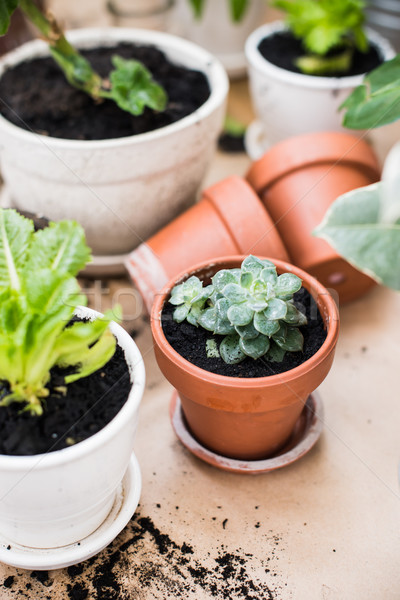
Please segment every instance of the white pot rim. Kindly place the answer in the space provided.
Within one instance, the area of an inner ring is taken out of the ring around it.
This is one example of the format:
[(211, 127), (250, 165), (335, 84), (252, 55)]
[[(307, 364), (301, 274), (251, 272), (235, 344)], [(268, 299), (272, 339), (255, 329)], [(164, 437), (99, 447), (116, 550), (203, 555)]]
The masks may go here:
[[(50, 145), (56, 149), (60, 147), (73, 149), (77, 148), (110, 148), (143, 143), (149, 141), (159, 139), (187, 128), (195, 123), (203, 120), (225, 101), (229, 87), (229, 82), (227, 74), (221, 62), (206, 50), (191, 42), (168, 33), (142, 29), (111, 27), (85, 28), (67, 31), (66, 36), (71, 42), (85, 48), (95, 47), (100, 40), (103, 45), (111, 45), (116, 42), (130, 42), (159, 47), (168, 57), (168, 51), (175, 52), (181, 55), (190, 57), (190, 63), (181, 63), (185, 66), (202, 71), (207, 77), (210, 87), (210, 96), (197, 110), (176, 122), (150, 132), (129, 136), (104, 140), (73, 140), (42, 135), (25, 130), (15, 125), (0, 115), (0, 125), (2, 129), (23, 140), (31, 142), (36, 138), (38, 144)], [(5, 55), (0, 60), (0, 77), (6, 69), (31, 58), (49, 55), (48, 46), (46, 42), (37, 39), (26, 43)]]
[[(42, 454), (20, 456), (0, 455), (0, 469), (4, 471), (18, 471), (25, 472), (39, 468), (45, 469), (76, 460), (95, 451), (99, 446), (103, 446), (108, 440), (116, 435), (124, 423), (133, 416), (138, 409), (143, 395), (145, 384), (145, 370), (142, 356), (135, 342), (123, 327), (112, 321), (109, 328), (117, 338), (119, 346), (124, 350), (127, 363), (131, 370), (132, 387), (125, 403), (115, 417), (97, 433), (73, 446)], [(86, 307), (78, 307), (74, 313), (80, 317), (88, 317), (92, 319), (102, 314)]]
[[(360, 84), (365, 74), (339, 77), (333, 77), (315, 76), (292, 72), (277, 66), (265, 59), (258, 50), (258, 46), (263, 39), (277, 32), (283, 31), (288, 29), (283, 21), (273, 21), (275, 22), (265, 24), (254, 30), (246, 40), (245, 49), (246, 58), (251, 67), (263, 74), (267, 74), (290, 85), (307, 87), (317, 89), (338, 89), (354, 87)], [(375, 44), (380, 52), (383, 59), (388, 60), (395, 56), (395, 52), (388, 40), (375, 31), (369, 28), (365, 28), (369, 41)]]

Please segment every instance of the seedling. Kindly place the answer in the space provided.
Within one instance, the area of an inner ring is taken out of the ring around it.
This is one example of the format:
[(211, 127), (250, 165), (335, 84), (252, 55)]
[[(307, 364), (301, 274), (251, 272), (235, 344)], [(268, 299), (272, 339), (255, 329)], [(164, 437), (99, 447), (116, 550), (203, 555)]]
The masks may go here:
[[(23, 410), (35, 415), (42, 415), (44, 401), (49, 395), (50, 370), (56, 366), (63, 368), (72, 367), (64, 379), (66, 385), (96, 371), (109, 361), (115, 352), (116, 341), (108, 327), (111, 314), (95, 320), (71, 322), (75, 308), (86, 303), (86, 298), (81, 294), (76, 275), (90, 261), (90, 252), (85, 242), (83, 230), (77, 223), (70, 221), (51, 223), (46, 229), (34, 232), (33, 222), (11, 209), (0, 209), (0, 379), (8, 383), (9, 391), (1, 400), (0, 405), (6, 406), (13, 402), (20, 402), (24, 404)], [(65, 389), (58, 390), (61, 394)]]
[(294, 352), (303, 350), (303, 336), (298, 327), (307, 324), (307, 317), (294, 305), (293, 296), (302, 286), (302, 280), (292, 273), (284, 273), (278, 276), (275, 265), (268, 260), (260, 259), (250, 255), (242, 263), (241, 268), (220, 270), (212, 277), (211, 284), (205, 287), (200, 279), (194, 276), (173, 288), (169, 302), (176, 306), (173, 317), (177, 323), (186, 320), (193, 325), (224, 336), (218, 348), (213, 344), (207, 343), (207, 352), (209, 357), (215, 357), (217, 352), (226, 363), (233, 364), (241, 362), (247, 356), (257, 359), (264, 356), (267, 360), (281, 362), (286, 352)]
[(314, 75), (328, 75), (332, 73), (347, 73), (351, 67), (354, 48), (364, 52), (368, 51), (368, 41), (363, 28), (363, 24), (365, 19), (364, 10), (365, 3), (361, 0), (273, 0), (272, 5), (285, 11), (287, 24), (294, 36), (302, 41), (306, 54), (298, 59), (295, 64), (304, 73)]
[(152, 109), (158, 111), (164, 110), (167, 102), (167, 96), (163, 88), (153, 80), (152, 75), (143, 64), (135, 60), (126, 60), (115, 55), (112, 59), (114, 69), (107, 78), (103, 78), (93, 70), (90, 64), (68, 41), (59, 25), (52, 16), (45, 16), (32, 0), (0, 0), (0, 35), (4, 35), (8, 29), (11, 16), (18, 6), (39, 31), (43, 39), (48, 42), (51, 55), (62, 70), (69, 83), (93, 97), (96, 101), (107, 99), (114, 101), (121, 109), (136, 116), (142, 114), (147, 106)]

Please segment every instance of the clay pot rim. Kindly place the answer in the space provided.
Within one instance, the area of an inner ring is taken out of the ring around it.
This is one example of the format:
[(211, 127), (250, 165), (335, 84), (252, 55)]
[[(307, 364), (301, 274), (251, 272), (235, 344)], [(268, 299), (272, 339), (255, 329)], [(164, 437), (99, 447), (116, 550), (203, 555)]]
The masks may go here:
[[(102, 45), (110, 45), (121, 42), (128, 42), (155, 46), (165, 53), (168, 58), (172, 55), (188, 56), (188, 60), (181, 61), (181, 65), (201, 71), (208, 80), (210, 88), (210, 96), (197, 110), (175, 122), (155, 130), (139, 134), (117, 138), (94, 140), (74, 140), (42, 135), (25, 130), (12, 123), (0, 115), (0, 125), (3, 130), (11, 132), (13, 136), (41, 145), (50, 146), (55, 149), (59, 148), (81, 149), (112, 148), (135, 144), (136, 145), (166, 137), (186, 129), (209, 117), (220, 106), (225, 102), (229, 87), (229, 81), (225, 70), (220, 61), (205, 49), (191, 42), (164, 32), (140, 29), (105, 26), (66, 30), (66, 37), (80, 49), (87, 49)], [(48, 44), (41, 39), (34, 39), (3, 55), (0, 59), (0, 78), (6, 69), (14, 66), (23, 61), (45, 56), (49, 56)]]
[[(263, 24), (252, 32), (245, 42), (245, 53), (247, 62), (251, 64), (253, 68), (263, 75), (268, 75), (286, 83), (287, 85), (298, 86), (317, 89), (339, 89), (356, 86), (361, 83), (365, 73), (355, 75), (338, 77), (316, 76), (292, 72), (277, 66), (270, 62), (262, 56), (258, 49), (259, 43), (265, 38), (277, 32), (288, 30), (288, 28), (282, 19), (269, 23)], [(395, 52), (388, 40), (372, 29), (366, 27), (365, 30), (369, 41), (375, 45), (383, 60), (387, 60), (395, 56)]]
[(301, 269), (285, 261), (263, 257), (274, 263), (280, 270), (294, 273), (302, 279), (304, 286), (321, 305), (326, 310), (326, 315), (319, 309), (325, 323), (330, 323), (326, 338), (322, 345), (314, 355), (300, 365), (283, 373), (263, 377), (245, 378), (225, 376), (209, 372), (191, 363), (179, 354), (168, 342), (161, 327), (161, 313), (165, 302), (175, 284), (187, 278), (202, 269), (217, 266), (221, 263), (241, 263), (246, 255), (231, 255), (224, 257), (220, 257), (199, 263), (180, 273), (168, 282), (157, 296), (153, 304), (150, 319), (151, 329), (155, 342), (171, 362), (194, 378), (199, 379), (213, 385), (225, 387), (230, 386), (239, 387), (247, 389), (263, 387), (272, 387), (277, 385), (288, 384), (293, 380), (303, 376), (323, 362), (335, 346), (338, 338), (339, 330), (339, 312), (334, 300), (326, 288), (313, 277)]
[(332, 163), (332, 166), (350, 165), (367, 170), (379, 180), (380, 176), (379, 167), (373, 149), (362, 139), (349, 132), (319, 131), (299, 135), (288, 138), (277, 143), (260, 158), (252, 164), (247, 173), (246, 178), (258, 193), (263, 193), (265, 189), (279, 179), (298, 170), (314, 165), (320, 165)]

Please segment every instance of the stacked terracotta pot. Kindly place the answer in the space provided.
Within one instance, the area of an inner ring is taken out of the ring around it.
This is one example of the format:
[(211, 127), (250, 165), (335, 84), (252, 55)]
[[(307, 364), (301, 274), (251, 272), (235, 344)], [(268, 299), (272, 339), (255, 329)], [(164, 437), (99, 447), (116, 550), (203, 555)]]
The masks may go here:
[(236, 176), (228, 178), (205, 190), (200, 201), (132, 252), (126, 264), (133, 281), (140, 293), (149, 312), (155, 296), (172, 277), (198, 262), (233, 254), (251, 254), (288, 261), (313, 275), (336, 296), (337, 303), (343, 303), (355, 299), (363, 294), (374, 285), (374, 281), (357, 270), (336, 254), (327, 242), (312, 235), (313, 230), (322, 220), (328, 208), (338, 196), (353, 189), (379, 181), (380, 171), (377, 159), (372, 149), (364, 140), (347, 133), (335, 132), (329, 133), (319, 132), (294, 137), (276, 144), (250, 167), (245, 180)]

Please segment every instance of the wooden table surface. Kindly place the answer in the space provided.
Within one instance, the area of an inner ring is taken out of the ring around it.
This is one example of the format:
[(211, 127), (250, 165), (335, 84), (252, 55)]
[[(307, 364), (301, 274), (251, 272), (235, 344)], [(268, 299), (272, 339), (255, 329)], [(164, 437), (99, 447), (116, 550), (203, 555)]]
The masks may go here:
[[(118, 279), (82, 280), (92, 306), (102, 311), (115, 302), (123, 304), (125, 329), (132, 332), (145, 360), (147, 378), (135, 448), (144, 481), (139, 507), (127, 527), (108, 548), (95, 557), (74, 567), (46, 572), (30, 572), (0, 564), (0, 600), (38, 599), (105, 600), (253, 599), (300, 600), (400, 600), (399, 465), (400, 459), (398, 368), (400, 344), (400, 294), (378, 286), (361, 299), (340, 308), (341, 332), (333, 369), (318, 390), (324, 406), (323, 433), (317, 445), (297, 463), (264, 475), (252, 476), (224, 472), (202, 462), (187, 451), (176, 438), (169, 420), (169, 405), (172, 389), (160, 372), (155, 361), (148, 319), (142, 310), (141, 300), (127, 276)], [(204, 186), (231, 174), (244, 175), (250, 162), (246, 154), (230, 155), (217, 152)], [(232, 83), (228, 112), (248, 123), (253, 119), (246, 80)], [(382, 159), (400, 131), (392, 126), (374, 136), (377, 151)], [(90, 13), (85, 3), (81, 3), (84, 24), (91, 24)]]

